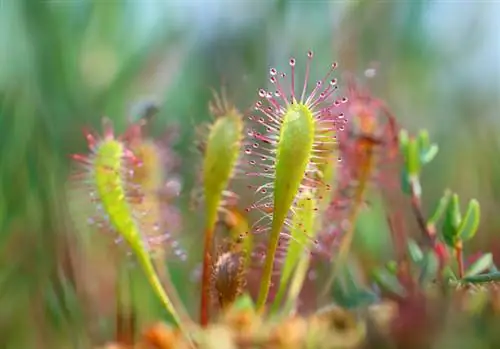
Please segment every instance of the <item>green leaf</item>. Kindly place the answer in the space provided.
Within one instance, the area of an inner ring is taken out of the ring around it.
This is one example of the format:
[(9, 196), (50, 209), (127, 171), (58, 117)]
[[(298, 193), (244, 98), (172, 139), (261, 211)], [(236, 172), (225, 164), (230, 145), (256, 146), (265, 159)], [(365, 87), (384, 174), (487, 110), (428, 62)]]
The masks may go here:
[(435, 158), (438, 153), (439, 149), (438, 145), (434, 144), (432, 144), (429, 148), (428, 150), (421, 152), (420, 159), (423, 164), (425, 164), (429, 163)]
[(416, 242), (412, 240), (409, 240), (407, 246), (408, 244), (408, 249), (410, 256), (410, 257), (414, 263), (418, 263), (421, 262), (424, 257), (424, 255), (422, 251)]
[(406, 291), (397, 278), (394, 274), (390, 273), (387, 269), (381, 268), (377, 268), (372, 273), (374, 281), (383, 289), (385, 290), (403, 297), (406, 295)]
[(346, 308), (354, 308), (371, 304), (377, 301), (378, 296), (374, 293), (363, 288), (360, 284), (359, 276), (354, 269), (354, 266), (350, 264), (338, 275), (337, 281), (333, 283), (332, 289), (332, 293), (335, 303)]
[(427, 224), (430, 225), (436, 225), (437, 223), (444, 213), (450, 201), (452, 195), (451, 191), (447, 189), (442, 196), (433, 212), (432, 216), (428, 219)]
[(421, 164), (426, 164), (433, 160), (437, 154), (439, 149), (437, 145), (430, 143), (429, 134), (427, 130), (421, 130), (418, 135), (417, 142), (418, 140), (418, 146)]
[(439, 262), (434, 252), (429, 250), (424, 256), (420, 264), (421, 269), (419, 277), (419, 285), (425, 286), (429, 282), (436, 278), (439, 266)]
[(483, 283), (495, 281), (496, 282), (500, 281), (500, 272), (493, 272), (495, 273), (482, 274), (470, 276), (467, 276), (462, 279), (462, 282), (469, 283)]
[(485, 271), (490, 269), (493, 265), (493, 257), (492, 253), (487, 253), (483, 255), (471, 265), (470, 266), (465, 273), (465, 277), (474, 276), (479, 274)]
[(442, 231), (443, 237), (446, 243), (451, 247), (455, 247), (456, 243), (460, 240), (459, 231), (459, 227), (462, 221), (459, 203), (459, 199), (457, 194), (453, 194), (445, 212), (445, 218), (443, 224)]
[(406, 169), (410, 177), (418, 177), (421, 169), (420, 152), (418, 144), (415, 139), (410, 139), (408, 146), (406, 166)]
[(450, 266), (446, 266), (445, 268), (444, 266), (442, 273), (443, 279), (450, 281), (454, 281), (458, 280), (457, 276), (456, 275)]
[(479, 225), (480, 219), (480, 206), (478, 201), (472, 198), (469, 202), (466, 213), (462, 220), (458, 229), (458, 235), (465, 241), (472, 239), (475, 235), (477, 231)]

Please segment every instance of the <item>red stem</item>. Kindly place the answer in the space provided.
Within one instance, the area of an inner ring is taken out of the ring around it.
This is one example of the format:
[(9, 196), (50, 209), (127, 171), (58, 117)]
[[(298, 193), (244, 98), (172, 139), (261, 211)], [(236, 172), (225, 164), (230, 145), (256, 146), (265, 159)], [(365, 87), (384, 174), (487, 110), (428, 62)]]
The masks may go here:
[(209, 315), (210, 299), (210, 282), (211, 260), (211, 253), (210, 253), (212, 245), (213, 229), (206, 229), (204, 236), (204, 254), (202, 276), (201, 296), (200, 311), (200, 324), (203, 328), (208, 325), (210, 314)]
[(435, 227), (427, 224), (426, 220), (422, 211), (421, 202), (420, 197), (416, 193), (413, 182), (411, 185), (411, 203), (413, 211), (420, 229), (423, 233), (427, 240), (430, 246), (434, 247), (436, 241), (435, 237), (436, 233), (435, 231)]
[(456, 257), (458, 265), (458, 271), (459, 277), (461, 280), (464, 276), (464, 269), (463, 252), (463, 248), (461, 240), (460, 242), (459, 242), (455, 245), (455, 249)]

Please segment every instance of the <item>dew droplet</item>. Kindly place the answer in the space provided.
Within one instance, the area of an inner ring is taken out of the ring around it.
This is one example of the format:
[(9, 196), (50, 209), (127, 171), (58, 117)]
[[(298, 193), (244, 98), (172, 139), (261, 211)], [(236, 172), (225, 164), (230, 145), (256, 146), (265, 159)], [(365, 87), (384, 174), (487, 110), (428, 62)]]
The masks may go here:
[(293, 67), (295, 66), (296, 62), (294, 58), (291, 58), (289, 62), (290, 66)]
[(253, 151), (249, 148), (246, 148), (245, 151), (246, 154), (251, 154), (252, 152)]
[(341, 156), (340, 155), (337, 159), (338, 162), (342, 162), (343, 160)]
[(253, 143), (252, 147), (253, 145), (253, 148), (258, 148), (259, 146), (259, 144), (257, 143)]
[(262, 96), (262, 98), (266, 96), (266, 91), (263, 89), (259, 89), (258, 93), (261, 98)]
[(277, 80), (275, 76), (271, 76), (273, 77), (270, 77), (270, 82), (274, 84), (275, 84)]
[(307, 53), (307, 57), (309, 58), (313, 58), (313, 51), (309, 50)]
[(275, 76), (277, 74), (277, 70), (275, 68), (271, 68), (270, 71), (270, 75)]
[(333, 86), (337, 84), (337, 79), (331, 79), (330, 81), (330, 85)]

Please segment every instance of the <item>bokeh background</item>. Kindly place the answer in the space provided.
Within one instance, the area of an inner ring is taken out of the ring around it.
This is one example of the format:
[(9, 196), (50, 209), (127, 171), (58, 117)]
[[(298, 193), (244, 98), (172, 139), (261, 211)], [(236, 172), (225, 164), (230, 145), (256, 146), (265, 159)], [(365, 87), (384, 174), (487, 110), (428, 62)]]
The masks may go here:
[[(126, 0), (0, 0), (0, 348), (89, 348), (91, 340), (99, 342), (111, 336), (113, 328), (113, 267), (107, 265), (106, 252), (94, 238), (86, 240), (85, 248), (74, 248), (80, 238), (69, 216), (64, 184), (69, 170), (69, 154), (86, 150), (81, 131), (84, 126), (100, 127), (101, 116), (110, 116), (119, 132), (123, 131), (129, 118), (137, 118), (151, 102), (160, 108), (150, 132), (158, 137), (169, 124), (178, 126), (176, 150), (183, 160), (179, 172), (183, 187), (178, 206), (185, 212), (199, 166), (199, 158), (194, 155), (196, 124), (210, 120), (207, 107), (212, 89), (226, 86), (232, 101), (243, 111), (253, 104), (258, 88), (266, 86), (269, 67), (284, 68), (291, 56), (304, 60), (307, 49), (315, 52), (312, 76), (321, 76), (332, 59), (340, 62), (339, 78), (343, 72), (353, 73), (369, 86), (374, 95), (386, 101), (400, 122), (412, 132), (425, 127), (440, 147), (440, 153), (424, 174), (424, 202), (431, 205), (447, 187), (468, 199), (475, 196), (481, 202), (483, 215), (480, 231), (471, 249), (497, 249), (500, 236), (500, 152), (499, 148), (500, 106), (500, 3), (491, 1), (260, 0)], [(188, 262), (172, 261), (172, 275), (190, 311), (197, 308), (196, 288), (188, 276), (196, 271), (201, 229), (196, 222), (182, 226), (182, 239), (188, 253)], [(387, 248), (385, 218), (374, 208), (359, 224), (357, 243), (377, 257)], [(165, 315), (139, 273), (134, 287), (138, 313), (145, 321)]]

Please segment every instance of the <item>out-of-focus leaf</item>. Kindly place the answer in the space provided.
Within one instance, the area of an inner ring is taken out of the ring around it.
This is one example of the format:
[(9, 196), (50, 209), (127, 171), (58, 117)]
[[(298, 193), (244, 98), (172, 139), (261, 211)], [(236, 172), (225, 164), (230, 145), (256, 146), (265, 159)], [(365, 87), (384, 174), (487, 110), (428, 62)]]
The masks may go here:
[(452, 194), (450, 190), (445, 190), (444, 194), (443, 195), (440, 199), (430, 218), (428, 219), (427, 224), (429, 225), (433, 225), (437, 224), (437, 223), (444, 213), (448, 205), (451, 198), (451, 194)]
[(436, 278), (439, 266), (439, 262), (434, 252), (429, 250), (424, 256), (420, 264), (421, 269), (420, 270), (419, 280), (419, 284), (423, 286)]
[(398, 270), (398, 265), (396, 261), (392, 260), (386, 263), (386, 267), (388, 271), (394, 274), (396, 274)]
[(430, 140), (429, 133), (428, 131), (424, 129), (419, 131), (417, 139), (419, 149), (423, 152), (427, 151), (431, 145)]
[(410, 257), (414, 263), (419, 263), (424, 257), (424, 255), (422, 251), (416, 242), (412, 240), (409, 240), (408, 243), (408, 249), (410, 256)]
[(500, 272), (495, 272), (493, 273), (484, 274), (469, 276), (467, 276), (462, 279), (462, 282), (469, 283), (477, 283), (496, 282), (500, 281)]
[(383, 289), (385, 290), (403, 297), (406, 295), (406, 291), (397, 278), (394, 274), (392, 274), (384, 268), (379, 268), (374, 270), (372, 274), (375, 282)]
[(414, 139), (410, 139), (408, 146), (406, 162), (406, 169), (410, 177), (410, 178), (415, 177), (419, 175), (421, 169), (420, 150), (417, 141)]
[(378, 297), (376, 294), (359, 285), (359, 279), (355, 272), (353, 265), (348, 265), (339, 275), (336, 282), (333, 283), (332, 288), (332, 295), (336, 304), (343, 307), (350, 308), (354, 308), (368, 305), (377, 301)]
[(400, 178), (401, 176), (401, 188), (402, 192), (408, 195), (411, 195), (412, 191), (408, 173), (406, 170), (407, 169), (403, 169), (402, 168)]
[(477, 260), (467, 269), (465, 273), (465, 277), (468, 277), (477, 275), (485, 271), (490, 269), (493, 265), (493, 256), (491, 253), (487, 253), (483, 255)]
[(467, 210), (458, 228), (458, 234), (462, 240), (466, 241), (472, 239), (475, 235), (477, 231), (479, 225), (480, 219), (480, 206), (478, 200), (472, 199), (474, 200), (470, 200), (468, 205)]
[(428, 150), (422, 152), (421, 155), (421, 162), (424, 164), (430, 163), (436, 156), (438, 153), (439, 149), (438, 145), (434, 144), (432, 144), (429, 148)]
[(445, 212), (445, 217), (442, 229), (443, 237), (446, 243), (451, 247), (455, 247), (455, 245), (459, 239), (459, 231), (458, 231), (461, 221), (461, 215), (458, 194), (453, 194)]
[(418, 142), (418, 146), (420, 153), (420, 160), (422, 164), (426, 164), (432, 161), (437, 154), (439, 149), (437, 145), (430, 143), (429, 134), (427, 130), (421, 130), (418, 135), (417, 142)]

